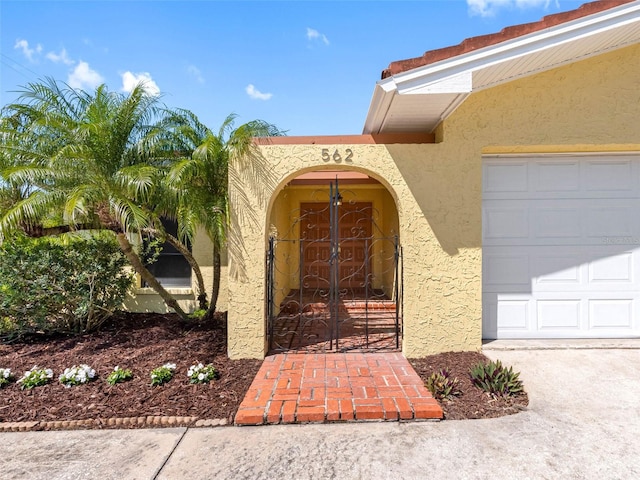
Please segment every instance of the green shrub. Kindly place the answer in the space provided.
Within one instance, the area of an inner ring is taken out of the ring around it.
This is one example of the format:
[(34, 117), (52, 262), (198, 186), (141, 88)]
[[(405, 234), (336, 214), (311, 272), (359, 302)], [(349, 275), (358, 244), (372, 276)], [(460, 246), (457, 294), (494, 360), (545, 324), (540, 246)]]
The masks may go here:
[(15, 237), (0, 245), (0, 336), (7, 338), (15, 337), (34, 332), (52, 333), (56, 332), (77, 333), (87, 332), (96, 329), (117, 309), (121, 306), (127, 291), (132, 283), (133, 276), (125, 271), (126, 260), (112, 237), (98, 237), (87, 239), (74, 238), (63, 244), (53, 239), (34, 239)]
[(53, 371), (50, 369), (42, 369), (36, 366), (29, 370), (24, 373), (24, 374), (17, 382), (21, 387), (23, 389), (31, 389), (37, 386), (43, 386), (49, 383), (53, 377)]
[(120, 367), (116, 366), (112, 372), (108, 376), (106, 380), (109, 385), (113, 385), (127, 381), (131, 380), (133, 377), (132, 371), (129, 369), (121, 369)]
[(165, 363), (165, 364), (152, 370), (150, 375), (151, 377), (151, 386), (157, 386), (165, 384), (173, 378), (175, 367), (176, 369), (176, 364), (172, 363)]
[(75, 366), (65, 369), (63, 373), (59, 377), (60, 383), (67, 387), (81, 385), (93, 380), (96, 378), (96, 373), (94, 369), (84, 363), (79, 366)]
[(499, 360), (484, 364), (480, 363), (470, 369), (470, 375), (472, 382), (475, 386), (492, 395), (497, 396), (514, 396), (523, 392), (523, 385), (521, 380), (519, 380), (519, 372), (514, 372), (512, 367), (507, 368), (503, 366)]
[(207, 312), (207, 310), (201, 309), (196, 309), (196, 310), (192, 312), (189, 316), (190, 319), (198, 321), (202, 321), (204, 318)]
[(8, 368), (0, 368), (0, 388), (1, 388), (13, 381), (15, 378), (10, 369)]
[(462, 393), (459, 388), (459, 382), (457, 377), (451, 377), (450, 372), (445, 369), (441, 369), (441, 370), (432, 374), (428, 379), (426, 383), (427, 388), (436, 399), (450, 399), (455, 396), (459, 396)]
[(218, 377), (218, 374), (215, 368), (212, 364), (204, 365), (201, 362), (196, 365), (192, 365), (188, 370), (187, 375), (191, 384), (199, 384), (208, 383)]

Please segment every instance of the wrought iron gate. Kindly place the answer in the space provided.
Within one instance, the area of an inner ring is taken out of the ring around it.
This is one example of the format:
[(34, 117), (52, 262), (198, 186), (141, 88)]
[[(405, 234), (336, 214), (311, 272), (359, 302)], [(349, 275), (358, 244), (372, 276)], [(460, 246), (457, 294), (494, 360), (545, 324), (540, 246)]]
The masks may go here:
[(292, 351), (340, 351), (399, 350), (402, 327), (402, 249), (397, 235), (384, 236), (376, 221), (376, 216), (371, 203), (354, 201), (344, 202), (336, 181), (329, 189), (329, 202), (303, 203), (294, 216), (292, 235), (270, 238), (266, 258), (266, 276), (267, 280), (266, 307), (268, 344), (271, 352)]

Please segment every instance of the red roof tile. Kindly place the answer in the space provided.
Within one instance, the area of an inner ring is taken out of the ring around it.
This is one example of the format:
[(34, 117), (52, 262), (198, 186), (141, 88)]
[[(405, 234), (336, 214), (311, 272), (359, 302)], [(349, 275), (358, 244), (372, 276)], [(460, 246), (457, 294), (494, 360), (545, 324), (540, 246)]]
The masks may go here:
[(392, 62), (387, 69), (382, 71), (382, 79), (420, 67), (458, 56), (476, 50), (549, 28), (616, 7), (636, 0), (601, 0), (581, 5), (578, 9), (546, 16), (541, 21), (507, 27), (498, 33), (479, 36), (468, 38), (458, 45), (429, 51), (419, 57)]

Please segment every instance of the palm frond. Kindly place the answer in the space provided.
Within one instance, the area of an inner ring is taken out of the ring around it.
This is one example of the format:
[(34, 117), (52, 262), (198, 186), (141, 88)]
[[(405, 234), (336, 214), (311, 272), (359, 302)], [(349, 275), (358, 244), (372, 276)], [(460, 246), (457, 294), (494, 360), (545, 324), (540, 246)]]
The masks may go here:
[(121, 190), (125, 192), (130, 199), (134, 199), (146, 204), (159, 177), (158, 169), (152, 166), (142, 164), (125, 167), (117, 171), (114, 176), (114, 180)]
[(54, 183), (59, 176), (61, 172), (51, 168), (47, 167), (24, 165), (19, 165), (5, 169), (1, 175), (14, 184), (28, 184), (42, 186)]
[(111, 196), (109, 199), (109, 206), (113, 216), (123, 231), (130, 232), (139, 233), (149, 226), (151, 219), (147, 211), (143, 208), (126, 198)]
[(98, 199), (101, 193), (94, 184), (79, 185), (72, 189), (69, 193), (65, 195), (65, 203), (63, 213), (63, 219), (66, 224), (73, 225), (85, 221), (90, 217), (92, 212), (90, 208), (98, 203)]
[(6, 210), (0, 220), (0, 242), (12, 233), (20, 230), (26, 226), (43, 225), (54, 213), (64, 201), (64, 196), (57, 192), (51, 193), (45, 192), (41, 190), (36, 190), (27, 197), (21, 200)]

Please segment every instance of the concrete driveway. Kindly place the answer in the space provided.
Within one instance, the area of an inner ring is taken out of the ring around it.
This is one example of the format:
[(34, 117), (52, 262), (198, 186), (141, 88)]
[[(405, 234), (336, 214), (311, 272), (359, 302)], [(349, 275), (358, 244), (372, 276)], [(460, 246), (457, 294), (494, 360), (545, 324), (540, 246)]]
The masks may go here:
[(13, 433), (0, 434), (0, 478), (58, 479), (95, 478), (108, 479), (183, 479), (417, 479), (428, 478), (491, 479), (498, 478), (521, 479), (624, 479), (640, 477), (640, 349), (570, 349), (566, 350), (541, 350), (485, 351), (492, 358), (498, 358), (520, 371), (530, 397), (530, 409), (517, 415), (490, 420), (396, 423), (364, 423), (228, 428)]

